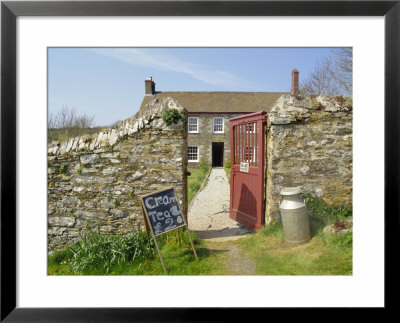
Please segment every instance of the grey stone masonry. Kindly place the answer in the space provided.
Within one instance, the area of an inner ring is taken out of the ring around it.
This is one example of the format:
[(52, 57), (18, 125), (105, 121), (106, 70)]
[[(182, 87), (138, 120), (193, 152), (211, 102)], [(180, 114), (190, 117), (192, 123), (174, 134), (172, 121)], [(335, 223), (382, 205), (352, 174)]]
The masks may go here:
[[(172, 185), (176, 190), (185, 215), (187, 211), (187, 173), (187, 138), (186, 111), (177, 102), (170, 98), (163, 98), (152, 101), (136, 115), (119, 123), (107, 132), (91, 136), (83, 136), (48, 145), (48, 251), (62, 248), (81, 239), (89, 228), (97, 230), (101, 233), (124, 234), (144, 229), (144, 220), (141, 208), (140, 196)], [(162, 121), (162, 112), (168, 108), (178, 109), (184, 118), (176, 124), (168, 126)]]
[[(224, 145), (223, 163), (228, 160), (230, 160), (230, 136), (229, 119), (239, 115), (237, 114), (217, 114), (203, 113), (205, 114), (197, 113), (190, 113), (187, 117), (194, 117), (198, 118), (198, 133), (188, 133), (188, 146), (195, 146), (199, 147), (199, 162), (193, 162), (189, 161), (187, 166), (194, 168), (199, 167), (199, 163), (202, 160), (210, 166), (212, 162), (212, 142), (223, 143)], [(223, 133), (213, 133), (213, 118), (223, 118), (224, 120)]]
[(277, 218), (279, 214), (280, 191), (285, 186), (301, 186), (303, 193), (310, 193), (323, 199), (330, 204), (352, 206), (352, 132), (352, 99), (347, 97), (338, 97), (332, 98), (320, 96), (313, 99), (309, 98), (297, 99), (290, 95), (285, 95), (278, 100), (272, 110), (268, 115), (267, 136), (267, 144), (266, 213), (265, 222), (269, 223)]

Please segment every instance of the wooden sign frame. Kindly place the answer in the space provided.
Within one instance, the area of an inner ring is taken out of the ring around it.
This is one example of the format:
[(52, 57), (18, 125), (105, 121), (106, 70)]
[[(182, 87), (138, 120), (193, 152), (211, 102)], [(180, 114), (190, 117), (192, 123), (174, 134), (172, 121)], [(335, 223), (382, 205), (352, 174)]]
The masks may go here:
[[(159, 255), (162, 266), (165, 274), (167, 274), (167, 270), (158, 245), (156, 237), (165, 233), (170, 232), (174, 230), (178, 230), (178, 237), (179, 247), (181, 247), (180, 232), (180, 228), (186, 227), (191, 246), (196, 260), (198, 261), (198, 256), (191, 237), (189, 228), (183, 215), (181, 207), (174, 187), (168, 187), (142, 196), (140, 196), (142, 207), (143, 214), (145, 222), (146, 228), (146, 232), (150, 249), (151, 251), (149, 232), (151, 232), (157, 251)], [(144, 202), (145, 198), (165, 191), (171, 190), (172, 189), (176, 198), (176, 203), (181, 214), (182, 214), (183, 224), (179, 226), (163, 232), (159, 234), (155, 234), (148, 215), (146, 207)]]

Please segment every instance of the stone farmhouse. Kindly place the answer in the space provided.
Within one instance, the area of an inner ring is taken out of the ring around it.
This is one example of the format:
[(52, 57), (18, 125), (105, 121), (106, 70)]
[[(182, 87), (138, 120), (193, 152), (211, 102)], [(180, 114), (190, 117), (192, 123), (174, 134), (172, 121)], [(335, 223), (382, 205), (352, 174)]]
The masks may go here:
[[(213, 167), (220, 167), (224, 166), (225, 161), (230, 160), (230, 138), (229, 119), (235, 117), (242, 115), (261, 111), (270, 112), (275, 103), (281, 96), (290, 93), (282, 92), (166, 92), (156, 91), (154, 80), (150, 77), (145, 80), (145, 94), (140, 109), (143, 109), (146, 104), (157, 98), (162, 98), (171, 97), (180, 103), (188, 111), (188, 149), (187, 156), (189, 167), (197, 168), (201, 160)], [(298, 83), (300, 73), (296, 70), (292, 70), (292, 94), (298, 95), (299, 88)]]

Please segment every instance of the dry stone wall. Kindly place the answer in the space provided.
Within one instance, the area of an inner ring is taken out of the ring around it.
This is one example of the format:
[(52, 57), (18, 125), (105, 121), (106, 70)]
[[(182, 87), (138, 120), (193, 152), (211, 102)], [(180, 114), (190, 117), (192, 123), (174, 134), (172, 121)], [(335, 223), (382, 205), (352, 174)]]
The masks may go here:
[(304, 193), (309, 193), (322, 198), (328, 203), (352, 206), (352, 105), (351, 98), (338, 97), (330, 98), (320, 96), (313, 99), (309, 98), (298, 100), (288, 94), (278, 100), (268, 115), (267, 138), (266, 215), (265, 219), (266, 223), (274, 221), (279, 215), (280, 192), (283, 187), (292, 186), (301, 186)]
[[(101, 133), (91, 136), (83, 136), (60, 142), (54, 142), (48, 146), (48, 248), (50, 252), (80, 240), (89, 228), (108, 234), (124, 234), (145, 229), (139, 196), (170, 186), (175, 188), (185, 215), (187, 210), (187, 179), (186, 175), (187, 163), (187, 113), (177, 102), (170, 98), (162, 98), (150, 102), (134, 116), (119, 123), (106, 133)], [(184, 116), (183, 120), (169, 126), (162, 121), (162, 112), (168, 108), (177, 109)]]

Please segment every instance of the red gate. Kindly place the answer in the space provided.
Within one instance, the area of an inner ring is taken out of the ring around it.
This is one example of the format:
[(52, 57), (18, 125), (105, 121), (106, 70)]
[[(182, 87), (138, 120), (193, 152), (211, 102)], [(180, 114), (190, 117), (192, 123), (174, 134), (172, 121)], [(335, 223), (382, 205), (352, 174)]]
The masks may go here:
[(264, 223), (264, 132), (265, 112), (263, 111), (232, 118), (230, 120), (230, 140), (231, 162), (230, 204), (230, 217), (238, 222), (255, 231), (259, 230)]

